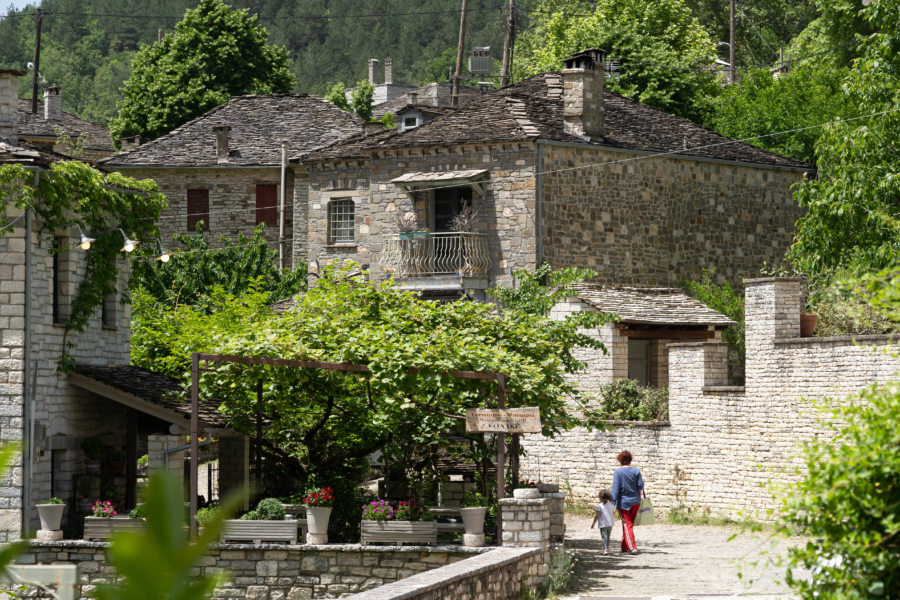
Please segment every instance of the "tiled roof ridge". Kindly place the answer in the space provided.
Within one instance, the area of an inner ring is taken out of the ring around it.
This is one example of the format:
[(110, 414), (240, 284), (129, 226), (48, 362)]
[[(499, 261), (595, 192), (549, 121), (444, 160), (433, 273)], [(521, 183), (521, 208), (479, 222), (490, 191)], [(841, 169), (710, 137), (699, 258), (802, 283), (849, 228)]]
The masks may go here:
[(675, 287), (663, 287), (626, 285), (610, 284), (595, 284), (587, 282), (586, 283), (578, 284), (571, 286), (573, 290), (582, 291), (602, 290), (629, 291), (644, 293), (667, 294), (687, 294), (683, 289)]

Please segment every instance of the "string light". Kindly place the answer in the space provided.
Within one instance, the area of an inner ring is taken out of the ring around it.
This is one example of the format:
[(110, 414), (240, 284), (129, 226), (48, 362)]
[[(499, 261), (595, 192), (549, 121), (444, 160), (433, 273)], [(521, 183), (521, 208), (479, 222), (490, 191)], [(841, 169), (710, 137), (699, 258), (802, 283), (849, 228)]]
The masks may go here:
[(78, 245), (81, 249), (86, 251), (90, 249), (92, 243), (97, 239), (89, 237), (85, 235), (81, 228), (79, 224), (75, 223), (74, 225), (77, 229), (80, 236), (80, 241)]
[(139, 243), (139, 241), (130, 239), (121, 228), (115, 228), (120, 232), (123, 237), (124, 242), (121, 251), (129, 253), (133, 252), (135, 248)]
[(155, 241), (159, 252), (159, 256), (154, 259), (163, 263), (168, 263), (173, 253), (167, 251), (162, 248), (161, 242), (158, 237)]

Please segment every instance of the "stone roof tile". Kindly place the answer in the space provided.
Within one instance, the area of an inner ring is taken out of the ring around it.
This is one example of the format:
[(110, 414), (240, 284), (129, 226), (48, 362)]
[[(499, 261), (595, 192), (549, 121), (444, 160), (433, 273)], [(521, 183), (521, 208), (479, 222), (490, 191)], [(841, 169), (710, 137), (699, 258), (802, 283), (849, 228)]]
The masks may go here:
[(109, 130), (105, 127), (80, 118), (70, 113), (63, 111), (61, 120), (57, 121), (44, 119), (43, 101), (38, 102), (37, 114), (31, 113), (31, 99), (18, 99), (18, 134), (23, 137), (41, 137), (55, 140), (57, 136), (57, 128), (61, 129), (74, 140), (83, 134), (87, 135), (86, 149), (111, 152), (113, 148), (110, 138)]
[(689, 296), (678, 288), (650, 288), (607, 286), (592, 284), (584, 284), (577, 287), (577, 297), (599, 311), (617, 314), (623, 323), (638, 324), (696, 326), (726, 326), (736, 323), (730, 319)]

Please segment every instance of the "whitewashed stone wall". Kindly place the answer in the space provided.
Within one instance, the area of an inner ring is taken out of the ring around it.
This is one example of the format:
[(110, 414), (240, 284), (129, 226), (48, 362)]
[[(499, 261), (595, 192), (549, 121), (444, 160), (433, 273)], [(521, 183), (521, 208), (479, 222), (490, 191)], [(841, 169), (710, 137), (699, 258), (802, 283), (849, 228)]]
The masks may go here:
[(829, 398), (840, 399), (872, 383), (894, 378), (900, 366), (888, 336), (825, 338), (799, 338), (799, 319), (804, 305), (805, 287), (802, 279), (746, 279), (747, 386), (726, 387), (726, 346), (722, 342), (669, 344), (669, 424), (617, 424), (609, 431), (572, 430), (552, 439), (534, 435), (524, 436), (523, 444), (528, 454), (521, 460), (522, 476), (560, 484), (561, 489), (576, 499), (593, 503), (601, 489), (610, 487), (618, 452), (626, 448), (634, 454), (634, 465), (642, 469), (647, 491), (663, 511), (678, 506), (725, 516), (748, 516), (766, 520), (765, 511), (776, 507), (766, 487), (773, 479), (784, 485), (794, 479), (787, 471), (795, 465), (799, 441), (829, 433), (818, 425), (811, 400)]

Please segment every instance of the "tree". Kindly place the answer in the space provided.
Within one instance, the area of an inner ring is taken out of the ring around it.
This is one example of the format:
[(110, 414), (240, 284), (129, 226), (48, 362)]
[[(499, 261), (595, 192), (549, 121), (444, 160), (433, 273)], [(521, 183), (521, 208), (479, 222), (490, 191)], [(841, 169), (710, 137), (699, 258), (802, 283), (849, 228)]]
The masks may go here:
[[(841, 86), (847, 74), (847, 69), (798, 63), (796, 67), (788, 73), (776, 78), (767, 70), (752, 71), (741, 76), (737, 83), (726, 87), (713, 101), (707, 125), (719, 133), (734, 139), (755, 138), (748, 141), (754, 145), (813, 164), (815, 160), (815, 143), (821, 133), (819, 128), (813, 127), (799, 131), (795, 130), (850, 116), (850, 107)], [(790, 132), (773, 136), (769, 134), (780, 131)]]
[(334, 84), (325, 96), (325, 100), (330, 102), (339, 108), (355, 114), (366, 121), (370, 121), (373, 113), (374, 85), (367, 80), (360, 80), (355, 88), (350, 92), (350, 99), (347, 98), (347, 91), (345, 85), (341, 82)]
[(896, 18), (900, 7), (900, 0), (876, 0), (864, 10), (864, 17), (870, 27), (879, 31), (866, 40), (863, 55), (854, 65), (844, 85), (851, 111), (861, 116), (872, 115), (826, 126), (815, 146), (819, 169), (817, 178), (804, 180), (795, 189), (795, 198), (808, 212), (798, 222), (798, 231), (788, 256), (801, 271), (814, 274), (831, 273), (842, 268), (863, 273), (897, 265), (900, 259), (900, 160), (896, 140), (900, 138), (900, 47), (900, 21)]
[(201, 0), (196, 8), (186, 11), (183, 20), (177, 24), (174, 33), (166, 35), (160, 43), (143, 47), (134, 59), (131, 77), (125, 82), (118, 108), (120, 114), (110, 122), (111, 134), (115, 140), (125, 136), (141, 135), (143, 140), (151, 140), (227, 101), (231, 96), (252, 93), (286, 93), (291, 91), (296, 82), (290, 71), (286, 48), (267, 45), (268, 34), (246, 10), (235, 10), (220, 0)]
[(715, 48), (709, 36), (686, 6), (679, 0), (543, 0), (529, 16), (532, 26), (519, 39), (515, 61), (516, 73), (525, 76), (545, 71), (559, 71), (563, 59), (572, 53), (585, 48), (598, 47), (606, 50), (610, 59), (621, 62), (620, 74), (608, 79), (608, 88), (669, 113), (700, 121), (706, 107), (707, 99), (718, 93), (718, 84), (714, 75), (706, 70), (712, 66), (715, 58)]

